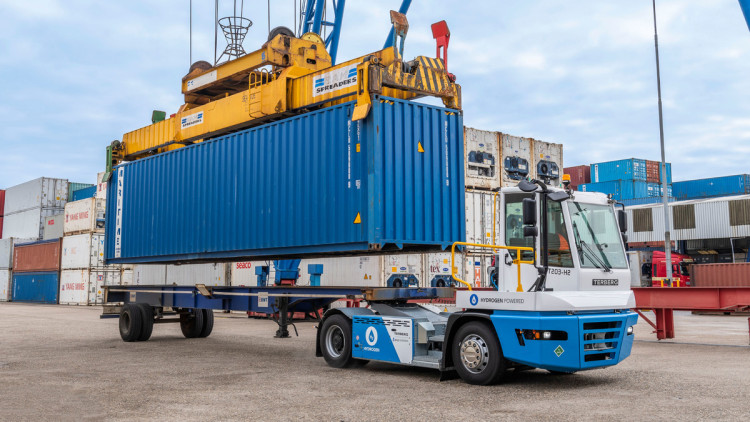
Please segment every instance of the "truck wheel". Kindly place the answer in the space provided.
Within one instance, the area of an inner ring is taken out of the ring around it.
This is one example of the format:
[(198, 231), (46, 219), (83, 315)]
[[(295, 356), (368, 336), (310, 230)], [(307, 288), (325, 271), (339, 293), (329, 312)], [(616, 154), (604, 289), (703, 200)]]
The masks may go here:
[(203, 327), (200, 333), (199, 337), (203, 338), (207, 337), (211, 334), (214, 324), (214, 314), (212, 310), (208, 309), (203, 309)]
[(198, 309), (193, 309), (191, 313), (185, 314), (180, 314), (180, 327), (183, 334), (186, 338), (195, 338), (199, 337), (203, 328), (204, 324), (203, 314), (202, 310)]
[(506, 370), (505, 363), (501, 348), (496, 335), (488, 325), (477, 321), (473, 321), (461, 326), (453, 337), (452, 354), (454, 365), (460, 377), (467, 383), (477, 385), (489, 385), (498, 382)]
[(142, 327), (140, 335), (138, 337), (138, 341), (147, 341), (150, 337), (152, 335), (154, 323), (154, 318), (153, 307), (148, 304), (143, 303), (136, 306), (141, 310), (142, 316)]
[(122, 340), (126, 342), (132, 342), (137, 341), (140, 336), (142, 328), (142, 311), (136, 304), (125, 304), (121, 309), (119, 321), (119, 329)]
[(352, 328), (350, 320), (342, 315), (338, 314), (328, 318), (323, 322), (318, 339), (323, 356), (329, 366), (337, 368), (343, 368), (357, 365), (357, 361), (351, 356), (352, 348)]

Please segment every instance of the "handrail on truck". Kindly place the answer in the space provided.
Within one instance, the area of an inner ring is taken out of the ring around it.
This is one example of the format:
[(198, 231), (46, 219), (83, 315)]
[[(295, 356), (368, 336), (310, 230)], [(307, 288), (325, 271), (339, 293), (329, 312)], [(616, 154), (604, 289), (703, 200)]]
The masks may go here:
[(492, 245), (463, 242), (453, 242), (451, 249), (451, 275), (453, 279), (467, 286), (468, 290), (473, 290), (470, 283), (467, 282), (457, 276), (458, 271), (455, 262), (455, 252), (456, 246), (467, 246), (491, 249), (495, 250), (500, 249), (516, 251), (516, 257), (512, 262), (517, 265), (518, 273), (518, 277), (517, 292), (524, 292), (521, 282), (521, 273), (520, 264), (533, 264), (536, 262), (521, 259), (521, 251), (529, 251), (534, 253), (533, 247), (508, 246)]

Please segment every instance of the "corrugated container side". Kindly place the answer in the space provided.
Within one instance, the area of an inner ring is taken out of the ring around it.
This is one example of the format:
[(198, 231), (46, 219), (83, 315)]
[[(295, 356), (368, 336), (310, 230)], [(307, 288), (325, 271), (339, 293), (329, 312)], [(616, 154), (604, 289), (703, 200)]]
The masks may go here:
[(97, 185), (91, 185), (91, 186), (73, 191), (70, 197), (70, 201), (78, 201), (89, 198), (95, 198), (97, 191)]
[(584, 184), (579, 186), (578, 190), (584, 192), (599, 192), (607, 194), (612, 194), (614, 199), (619, 200), (625, 200), (638, 198), (657, 197), (661, 196), (662, 187), (660, 184), (641, 181), (627, 180), (612, 181)]
[[(535, 165), (532, 139), (526, 138), (500, 133), (502, 142), (501, 149), (502, 160), (501, 183), (502, 187), (509, 187), (516, 186), (521, 178), (532, 176), (535, 171)], [(512, 172), (513, 169), (519, 170), (521, 172)]]
[(630, 180), (647, 181), (646, 161), (642, 159), (631, 158), (627, 159), (605, 162), (591, 164), (591, 179), (593, 183), (622, 180)]
[(539, 180), (541, 180), (550, 185), (555, 186), (560, 185), (563, 166), (563, 145), (537, 140), (533, 140), (534, 158), (533, 177)]
[(579, 165), (581, 166), (568, 167), (564, 168), (564, 174), (568, 174), (571, 178), (571, 186), (576, 187), (580, 185), (590, 183), (591, 179), (590, 165)]
[(88, 198), (83, 200), (72, 202), (68, 202), (65, 207), (64, 218), (64, 232), (66, 236), (75, 233), (98, 232), (104, 232), (105, 204), (105, 199)]
[[(654, 197), (639, 198), (627, 199), (621, 199), (620, 201), (626, 206), (640, 205), (661, 203), (662, 199), (659, 195)], [(668, 202), (674, 202), (676, 198), (672, 197), (668, 197)]]
[[(112, 178), (107, 207), (107, 259), (117, 263), (164, 262), (201, 259), (215, 261), (241, 257), (288, 256), (359, 251), (366, 253), (373, 248), (396, 247), (412, 250), (444, 248), (464, 237), (463, 129), (461, 114), (448, 109), (407, 101), (376, 98), (372, 111), (364, 121), (351, 122), (353, 102), (326, 108), (118, 166)], [(417, 150), (420, 142), (425, 152)]]
[(12, 297), (12, 301), (24, 302), (45, 303), (54, 304), (58, 302), (59, 282), (59, 272), (43, 272), (21, 273), (14, 271), (12, 277), (13, 278), (12, 285), (13, 290)]
[(43, 231), (43, 235), (42, 240), (52, 240), (60, 238), (63, 236), (63, 214), (57, 214), (49, 217), (45, 217), (45, 221)]
[(43, 177), (8, 188), (6, 190), (5, 206), (4, 215), (8, 215), (34, 208), (63, 208), (68, 198), (68, 181), (64, 179), (56, 179)]
[(7, 269), (0, 269), (0, 302), (5, 301), (10, 301), (12, 297), (12, 279), (11, 270)]
[(166, 280), (167, 266), (162, 264), (144, 264), (142, 265), (138, 264), (133, 267), (132, 284), (135, 285), (166, 285)]
[(61, 269), (78, 269), (99, 268), (103, 269), (107, 267), (111, 269), (119, 269), (118, 265), (105, 266), (104, 261), (104, 234), (98, 234), (84, 233), (86, 234), (72, 235), (63, 237), (62, 242), (62, 248)]
[(674, 196), (679, 200), (694, 199), (745, 194), (750, 193), (750, 175), (746, 174), (684, 181), (673, 183), (673, 188)]
[(45, 241), (23, 244), (16, 244), (13, 253), (13, 269), (14, 273), (30, 272), (42, 272), (57, 271), (60, 269), (61, 255), (61, 239)]
[(11, 214), (4, 216), (3, 238), (15, 237), (19, 238), (39, 240), (43, 238), (44, 234), (44, 226), (47, 217), (64, 213), (62, 208), (35, 208)]
[(691, 281), (695, 287), (750, 287), (750, 263), (717, 263), (715, 264), (695, 264), (690, 266)]
[(73, 182), (69, 182), (68, 185), (68, 200), (74, 200), (73, 197), (73, 193), (82, 189), (90, 188), (95, 186), (94, 184), (86, 183)]
[(480, 130), (468, 127), (464, 127), (465, 183), (467, 187), (491, 190), (495, 190), (500, 188), (500, 176), (501, 162), (499, 139), (499, 133)]
[(0, 269), (11, 269), (13, 264), (13, 255), (14, 245), (25, 243), (29, 243), (35, 241), (35, 239), (2, 238), (4, 239), (0, 239)]
[(60, 282), (59, 303), (70, 305), (95, 305), (104, 303), (104, 286), (115, 286), (121, 284), (121, 272), (118, 270), (86, 269), (77, 269), (73, 270), (62, 270), (60, 274)]

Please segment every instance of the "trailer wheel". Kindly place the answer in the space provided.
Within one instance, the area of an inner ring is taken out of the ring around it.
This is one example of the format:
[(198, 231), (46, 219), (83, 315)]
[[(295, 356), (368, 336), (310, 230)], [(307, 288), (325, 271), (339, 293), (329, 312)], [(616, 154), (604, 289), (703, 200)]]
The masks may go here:
[(196, 338), (200, 336), (204, 325), (203, 312), (199, 309), (194, 309), (189, 313), (180, 315), (180, 327), (183, 334), (187, 338)]
[(495, 334), (488, 325), (477, 321), (472, 321), (460, 327), (454, 336), (452, 350), (454, 366), (460, 377), (467, 383), (477, 385), (490, 385), (499, 381), (505, 371), (505, 362), (500, 345)]
[(138, 340), (140, 336), (142, 328), (142, 311), (136, 304), (125, 304), (121, 309), (119, 321), (119, 329), (122, 340), (126, 342), (133, 342)]
[(203, 310), (203, 327), (200, 333), (199, 337), (203, 338), (207, 337), (211, 334), (214, 324), (214, 314), (212, 310), (208, 309)]
[(148, 304), (142, 303), (137, 305), (141, 311), (142, 315), (142, 326), (140, 334), (138, 337), (138, 341), (147, 341), (150, 337), (152, 335), (154, 323), (154, 316), (153, 307)]
[(352, 346), (352, 328), (351, 321), (342, 315), (338, 314), (326, 318), (321, 327), (319, 336), (320, 348), (324, 358), (330, 367), (341, 368), (356, 366), (358, 362), (351, 356)]

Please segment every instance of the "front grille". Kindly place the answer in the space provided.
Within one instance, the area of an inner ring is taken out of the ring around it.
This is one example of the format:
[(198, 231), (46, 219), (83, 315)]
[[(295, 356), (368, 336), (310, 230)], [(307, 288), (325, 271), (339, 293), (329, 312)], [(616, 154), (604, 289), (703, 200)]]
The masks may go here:
[(622, 336), (622, 321), (591, 321), (582, 323), (583, 332), (582, 336), (583, 344), (583, 361), (591, 366), (599, 366), (608, 361), (616, 359)]

